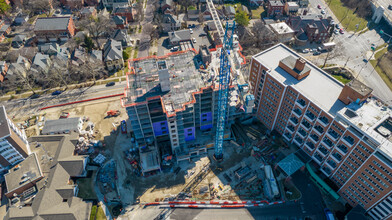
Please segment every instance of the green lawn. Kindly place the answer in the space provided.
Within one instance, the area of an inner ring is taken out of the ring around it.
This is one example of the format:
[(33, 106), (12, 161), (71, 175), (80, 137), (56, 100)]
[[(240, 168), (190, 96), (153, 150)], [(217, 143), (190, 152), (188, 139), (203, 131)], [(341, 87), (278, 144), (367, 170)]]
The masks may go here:
[(259, 6), (257, 9), (251, 10), (252, 16), (252, 18), (256, 19), (260, 19), (262, 16), (262, 15), (265, 11), (263, 6)]
[(94, 205), (91, 210), (90, 216), (90, 220), (106, 220), (106, 217), (101, 206), (98, 207), (98, 211), (97, 208), (97, 207), (98, 206)]
[(342, 76), (338, 75), (332, 75), (333, 77), (344, 84), (346, 84), (352, 80), (347, 79)]
[(138, 54), (138, 47), (136, 46), (135, 48), (133, 57), (134, 59), (137, 58)]
[(196, 7), (192, 5), (188, 7), (188, 10), (196, 10)]
[(96, 195), (93, 188), (93, 183), (92, 185), (93, 179), (91, 178), (81, 178), (77, 180), (77, 183), (79, 188), (78, 197), (85, 199), (97, 199)]
[(360, 24), (358, 30), (359, 31), (365, 28), (366, 27), (368, 22), (364, 19), (357, 16), (353, 13), (353, 10), (346, 8), (348, 7), (343, 6), (342, 2), (339, 0), (326, 0), (326, 3), (329, 4), (329, 7), (333, 12), (338, 19), (342, 24), (347, 31), (355, 31), (356, 27), (356, 24)]
[[(373, 66), (374, 68), (386, 84), (390, 89), (391, 91), (392, 89), (392, 82), (385, 72), (384, 71), (378, 64), (377, 66), (378, 59), (380, 59), (382, 55), (388, 51), (388, 49), (387, 47), (375, 54), (375, 60), (370, 60), (370, 62)], [(378, 47), (376, 50), (379, 49)]]

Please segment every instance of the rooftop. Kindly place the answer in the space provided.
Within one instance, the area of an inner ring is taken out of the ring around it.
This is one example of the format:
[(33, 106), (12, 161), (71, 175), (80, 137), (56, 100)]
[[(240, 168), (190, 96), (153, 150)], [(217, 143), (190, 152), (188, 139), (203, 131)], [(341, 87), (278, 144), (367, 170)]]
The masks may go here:
[[(154, 58), (131, 62), (130, 66), (135, 69), (135, 74), (128, 75), (128, 90), (126, 93), (126, 99), (125, 104), (129, 104), (146, 101), (148, 97), (161, 96), (166, 111), (172, 112), (176, 109), (182, 108), (183, 104), (193, 100), (192, 93), (197, 91), (212, 84), (210, 79), (211, 77), (209, 73), (199, 71), (195, 64), (194, 53), (189, 51), (185, 53), (170, 56), (165, 59), (158, 59)], [(161, 92), (158, 71), (160, 67), (157, 61), (161, 60), (165, 60), (170, 76), (170, 91), (166, 92)]]
[(392, 106), (386, 106), (381, 102), (374, 98), (368, 98), (364, 103), (358, 103), (354, 102), (350, 104), (345, 108), (342, 109), (338, 112), (339, 116), (349, 122), (380, 143), (380, 148), (383, 152), (392, 157)]
[(74, 131), (78, 130), (78, 126), (80, 122), (80, 118), (78, 117), (74, 117), (76, 118), (68, 118), (53, 120), (49, 120), (45, 121), (45, 123), (44, 127), (42, 131), (42, 134), (48, 134), (57, 133), (61, 132), (62, 133), (66, 131), (71, 132), (69, 131)]
[(270, 70), (270, 75), (283, 84), (287, 86), (291, 86), (297, 90), (325, 111), (329, 112), (330, 114), (334, 115), (346, 105), (338, 99), (338, 98), (343, 88), (343, 85), (325, 72), (310, 62), (305, 59), (306, 65), (311, 70), (309, 75), (301, 80), (298, 80), (292, 76), (280, 67), (279, 66), (279, 62), (290, 55), (297, 60), (300, 56), (288, 47), (282, 44), (278, 44), (252, 57), (265, 66)]
[(38, 31), (55, 30), (67, 30), (68, 24), (70, 20), (71, 17), (50, 17), (46, 18), (38, 18), (36, 21), (35, 28), (34, 26), (34, 31)]
[(11, 192), (16, 189), (30, 183), (30, 181), (33, 181), (43, 176), (43, 175), (40, 169), (36, 153), (32, 153), (23, 161), (9, 170), (9, 171), (5, 176), (5, 180), (8, 192)]
[(269, 25), (275, 32), (279, 34), (294, 33), (294, 32), (285, 22), (282, 22), (278, 23), (274, 23)]
[(6, 111), (4, 106), (0, 106), (0, 138), (2, 138), (11, 134), (9, 133), (11, 132), (8, 124)]

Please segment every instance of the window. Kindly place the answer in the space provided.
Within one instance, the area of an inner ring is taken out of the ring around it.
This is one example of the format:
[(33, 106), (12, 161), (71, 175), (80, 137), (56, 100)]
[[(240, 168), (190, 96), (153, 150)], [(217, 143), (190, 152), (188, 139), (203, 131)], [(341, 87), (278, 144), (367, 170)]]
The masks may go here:
[(294, 126), (290, 125), (286, 127), (288, 128), (288, 130), (292, 131), (293, 133), (295, 129)]
[(331, 167), (336, 168), (336, 162), (335, 162), (332, 160), (328, 160), (327, 162)]
[(296, 108), (295, 110), (294, 108), (294, 112), (299, 116), (303, 115), (302, 114), (302, 111), (300, 109)]
[(354, 138), (348, 135), (344, 137), (344, 140), (350, 144), (351, 145), (355, 144), (354, 143)]
[(305, 107), (306, 103), (303, 99), (299, 99), (298, 101), (297, 99), (297, 102), (300, 106)]
[(315, 118), (315, 116), (312, 112), (308, 111), (307, 110), (306, 115), (307, 117), (313, 121)]
[(309, 140), (306, 144), (307, 146), (313, 150), (314, 148), (315, 150), (315, 145), (311, 142)]
[(326, 136), (325, 138), (324, 136), (323, 141), (328, 147), (332, 147), (333, 145), (332, 141), (328, 138)]
[(310, 129), (311, 126), (309, 122), (305, 120), (303, 120), (301, 124), (305, 126), (305, 128)]
[(342, 156), (338, 153), (336, 152), (332, 154), (333, 157), (340, 162), (342, 160)]
[(325, 131), (324, 130), (320, 125), (317, 125), (313, 128), (321, 134)]
[(347, 147), (345, 145), (341, 144), (336, 147), (344, 153), (347, 153), (348, 151)]
[(315, 134), (311, 134), (310, 138), (311, 137), (315, 142), (318, 142), (319, 141), (319, 137)]
[(328, 134), (332, 136), (335, 140), (339, 138), (339, 134), (334, 130), (333, 129), (329, 129)]
[(324, 147), (320, 145), (318, 148), (320, 152), (321, 152), (325, 155), (329, 154), (328, 153), (328, 150)]
[(298, 119), (294, 117), (291, 117), (290, 119), (294, 124), (298, 124)]

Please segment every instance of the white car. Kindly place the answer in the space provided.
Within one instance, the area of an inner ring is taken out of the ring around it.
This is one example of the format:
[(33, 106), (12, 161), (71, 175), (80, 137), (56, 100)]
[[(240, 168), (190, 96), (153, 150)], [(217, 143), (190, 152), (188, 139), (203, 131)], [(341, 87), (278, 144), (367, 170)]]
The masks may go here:
[(191, 28), (189, 29), (191, 34), (193, 34), (193, 30)]
[(197, 42), (195, 38), (192, 38), (192, 42), (194, 43), (198, 43)]
[(321, 10), (321, 14), (325, 14), (326, 13), (325, 10)]

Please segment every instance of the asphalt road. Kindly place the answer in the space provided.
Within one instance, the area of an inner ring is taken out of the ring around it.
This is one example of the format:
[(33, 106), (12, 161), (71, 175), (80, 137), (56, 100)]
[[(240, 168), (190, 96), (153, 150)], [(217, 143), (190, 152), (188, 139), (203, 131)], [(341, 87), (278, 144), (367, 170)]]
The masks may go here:
[(99, 85), (85, 88), (75, 89), (63, 92), (62, 94), (55, 96), (48, 94), (35, 99), (25, 98), (27, 99), (17, 99), (0, 103), (0, 105), (4, 105), (6, 109), (8, 114), (12, 116), (15, 115), (21, 116), (33, 114), (39, 111), (37, 109), (47, 106), (64, 103), (80, 100), (88, 99), (93, 98), (110, 95), (118, 94), (124, 92), (125, 82), (122, 82), (110, 87), (106, 87), (105, 85)]
[[(150, 36), (147, 35), (143, 33), (143, 30), (139, 37), (140, 40), (139, 47), (138, 57), (145, 57), (149, 56), (150, 40)], [(153, 5), (156, 0), (147, 0), (146, 4), (147, 6), (144, 10), (144, 18), (141, 24), (142, 27), (147, 24), (153, 22), (154, 15), (154, 11), (153, 8), (155, 7), (150, 7), (148, 6)]]
[[(337, 64), (343, 66), (346, 64), (346, 67), (352, 70), (356, 73), (355, 77), (365, 84), (373, 89), (373, 94), (389, 104), (392, 104), (392, 92), (377, 73), (369, 62), (364, 62), (363, 59), (368, 59), (372, 56), (371, 48), (371, 44), (375, 44), (376, 47), (385, 43), (385, 39), (381, 38), (378, 28), (371, 30), (369, 30), (362, 34), (351, 32), (346, 32), (343, 34), (333, 35), (333, 41), (338, 44), (335, 50), (339, 50), (340, 55), (331, 58), (327, 63), (330, 64)], [(316, 13), (321, 14), (321, 9), (317, 9), (317, 5), (320, 5), (326, 12), (325, 17), (332, 16), (335, 22), (340, 24), (339, 20), (334, 15), (323, 0), (310, 0), (310, 9), (311, 13)], [(317, 63), (322, 64), (322, 59)]]

